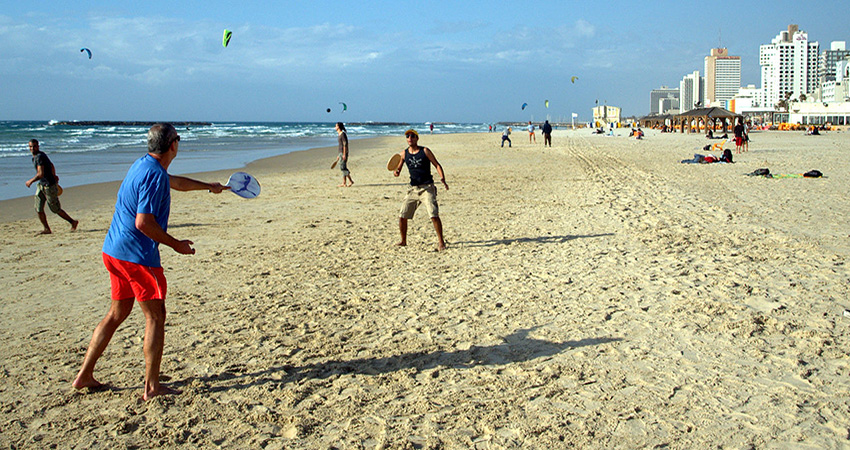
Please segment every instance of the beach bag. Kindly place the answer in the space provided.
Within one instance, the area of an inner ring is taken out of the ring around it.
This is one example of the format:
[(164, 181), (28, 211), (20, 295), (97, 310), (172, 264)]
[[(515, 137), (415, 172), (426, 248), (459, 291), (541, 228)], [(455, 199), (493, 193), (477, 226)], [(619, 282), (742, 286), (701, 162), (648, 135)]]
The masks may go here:
[(765, 168), (760, 168), (746, 175), (753, 176), (770, 176), (770, 172), (769, 169)]
[(821, 172), (817, 170), (812, 170), (803, 174), (803, 177), (810, 178), (819, 178), (823, 176), (822, 172)]

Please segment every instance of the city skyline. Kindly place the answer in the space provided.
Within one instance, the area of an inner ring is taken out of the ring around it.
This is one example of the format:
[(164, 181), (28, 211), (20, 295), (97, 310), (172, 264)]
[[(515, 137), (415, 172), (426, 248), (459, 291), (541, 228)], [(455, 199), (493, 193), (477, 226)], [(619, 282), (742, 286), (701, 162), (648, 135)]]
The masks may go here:
[[(5, 106), (0, 120), (152, 120), (253, 121), (435, 121), (482, 122), (570, 118), (572, 113), (587, 121), (596, 102), (620, 107), (624, 116), (647, 115), (646, 93), (661, 85), (675, 86), (683, 74), (699, 70), (709, 49), (723, 47), (742, 58), (741, 85), (760, 84), (757, 48), (793, 22), (821, 43), (848, 39), (843, 4), (827, 1), (815, 11), (793, 7), (797, 3), (781, 2), (753, 18), (754, 3), (723, 3), (715, 21), (696, 20), (676, 2), (662, 1), (636, 10), (629, 2), (591, 3), (578, 10), (571, 5), (532, 1), (527, 8), (514, 8), (510, 2), (471, 2), (460, 4), (438, 1), (427, 6), (410, 2), (379, 2), (362, 10), (337, 1), (290, 5), (261, 2), (234, 9), (224, 2), (148, 3), (143, 9), (131, 3), (96, 1), (83, 4), (62, 1), (9, 4), (0, 17), (0, 98)], [(234, 31), (227, 49), (220, 44), (224, 28)], [(79, 52), (84, 46), (93, 52), (92, 60)], [(337, 107), (343, 100), (349, 107), (343, 116)]]

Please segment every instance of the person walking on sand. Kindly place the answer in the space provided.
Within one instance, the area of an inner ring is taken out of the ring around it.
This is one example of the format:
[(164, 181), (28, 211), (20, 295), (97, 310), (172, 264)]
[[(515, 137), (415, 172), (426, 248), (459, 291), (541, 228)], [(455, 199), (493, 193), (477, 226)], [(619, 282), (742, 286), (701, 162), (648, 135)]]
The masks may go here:
[(107, 315), (95, 328), (81, 368), (71, 385), (77, 389), (102, 387), (93, 375), (95, 365), (107, 346), (116, 330), (132, 311), (134, 299), (138, 302), (146, 321), (143, 347), (145, 360), (145, 370), (143, 399), (148, 400), (158, 395), (175, 394), (180, 392), (161, 385), (159, 379), (164, 342), (165, 304), (167, 284), (160, 261), (159, 244), (164, 244), (181, 254), (190, 255), (195, 253), (192, 241), (175, 239), (167, 231), (170, 208), (170, 190), (184, 191), (203, 190), (218, 193), (230, 188), (219, 183), (207, 183), (180, 176), (168, 174), (167, 169), (178, 153), (180, 137), (172, 125), (159, 123), (152, 126), (147, 134), (148, 152), (131, 166), (119, 189), (113, 217), (104, 241), (102, 258), (110, 275), (112, 300)]
[(507, 141), (509, 145), (509, 149), (512, 145), (511, 141), (509, 137), (511, 133), (511, 128), (507, 127), (504, 132), (503, 131), (502, 138), (501, 146), (503, 149), (505, 141)]
[(338, 122), (335, 127), (338, 134), (339, 155), (338, 158), (339, 165), (343, 178), (342, 184), (337, 187), (349, 187), (354, 184), (347, 167), (347, 163), (349, 156), (349, 145), (345, 127), (342, 122)]
[(527, 127), (529, 135), (529, 143), (532, 143), (532, 139), (535, 144), (536, 142), (536, 138), (534, 130), (535, 130), (535, 126), (533, 125), (531, 121), (529, 121)]
[(399, 227), (401, 239), (397, 246), (406, 246), (408, 220), (412, 218), (418, 206), (423, 202), (431, 218), (437, 237), (437, 250), (442, 252), (446, 247), (443, 236), (443, 230), (436, 198), (437, 192), (431, 171), (431, 165), (434, 166), (446, 190), (450, 189), (445, 180), (443, 169), (430, 149), (426, 147), (420, 147), (418, 143), (419, 135), (415, 130), (409, 129), (404, 133), (409, 146), (399, 153), (401, 159), (394, 171), (394, 176), (399, 177), (403, 163), (407, 166), (410, 177), (410, 186), (401, 208), (399, 220)]
[(744, 141), (744, 126), (740, 118), (734, 128), (734, 136), (736, 147), (736, 154), (740, 154), (741, 152)]
[(34, 182), (38, 181), (37, 189), (35, 195), (35, 210), (44, 229), (38, 234), (43, 235), (52, 233), (48, 223), (44, 207), (46, 202), (51, 211), (70, 223), (72, 232), (76, 230), (79, 222), (68, 215), (61, 207), (59, 199), (59, 192), (58, 177), (55, 172), (55, 168), (47, 155), (39, 150), (39, 141), (32, 138), (29, 142), (29, 148), (32, 154), (32, 160), (36, 171), (36, 175), (24, 183), (29, 188)]
[(548, 145), (550, 147), (552, 146), (551, 139), (552, 127), (548, 120), (547, 119), (542, 127), (542, 132), (544, 139), (544, 146)]

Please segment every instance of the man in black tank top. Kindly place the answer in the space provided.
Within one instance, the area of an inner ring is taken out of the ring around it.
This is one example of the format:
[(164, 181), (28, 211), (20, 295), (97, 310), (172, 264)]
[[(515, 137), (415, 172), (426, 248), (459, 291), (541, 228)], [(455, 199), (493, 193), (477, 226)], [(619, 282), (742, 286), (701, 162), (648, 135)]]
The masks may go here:
[(447, 191), (449, 188), (445, 180), (443, 169), (429, 148), (418, 146), (419, 135), (415, 130), (411, 129), (404, 132), (409, 146), (399, 153), (402, 158), (394, 172), (394, 176), (399, 177), (403, 163), (407, 166), (410, 176), (410, 187), (402, 205), (399, 220), (399, 227), (401, 239), (397, 246), (406, 246), (408, 220), (412, 218), (418, 206), (424, 204), (429, 213), (437, 235), (438, 243), (437, 248), (440, 252), (446, 248), (443, 236), (442, 224), (436, 199), (437, 192), (431, 172), (431, 165), (435, 167), (442, 183)]

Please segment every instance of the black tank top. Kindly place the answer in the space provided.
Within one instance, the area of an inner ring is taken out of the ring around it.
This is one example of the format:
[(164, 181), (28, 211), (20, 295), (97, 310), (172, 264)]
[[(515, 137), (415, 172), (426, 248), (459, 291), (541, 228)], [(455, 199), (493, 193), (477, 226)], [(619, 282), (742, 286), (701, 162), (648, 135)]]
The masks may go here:
[(433, 184), (433, 178), (431, 172), (431, 162), (425, 154), (425, 147), (419, 147), (419, 151), (414, 154), (410, 154), (409, 149), (405, 149), (405, 163), (407, 166), (410, 176), (410, 184), (414, 186), (429, 184)]

